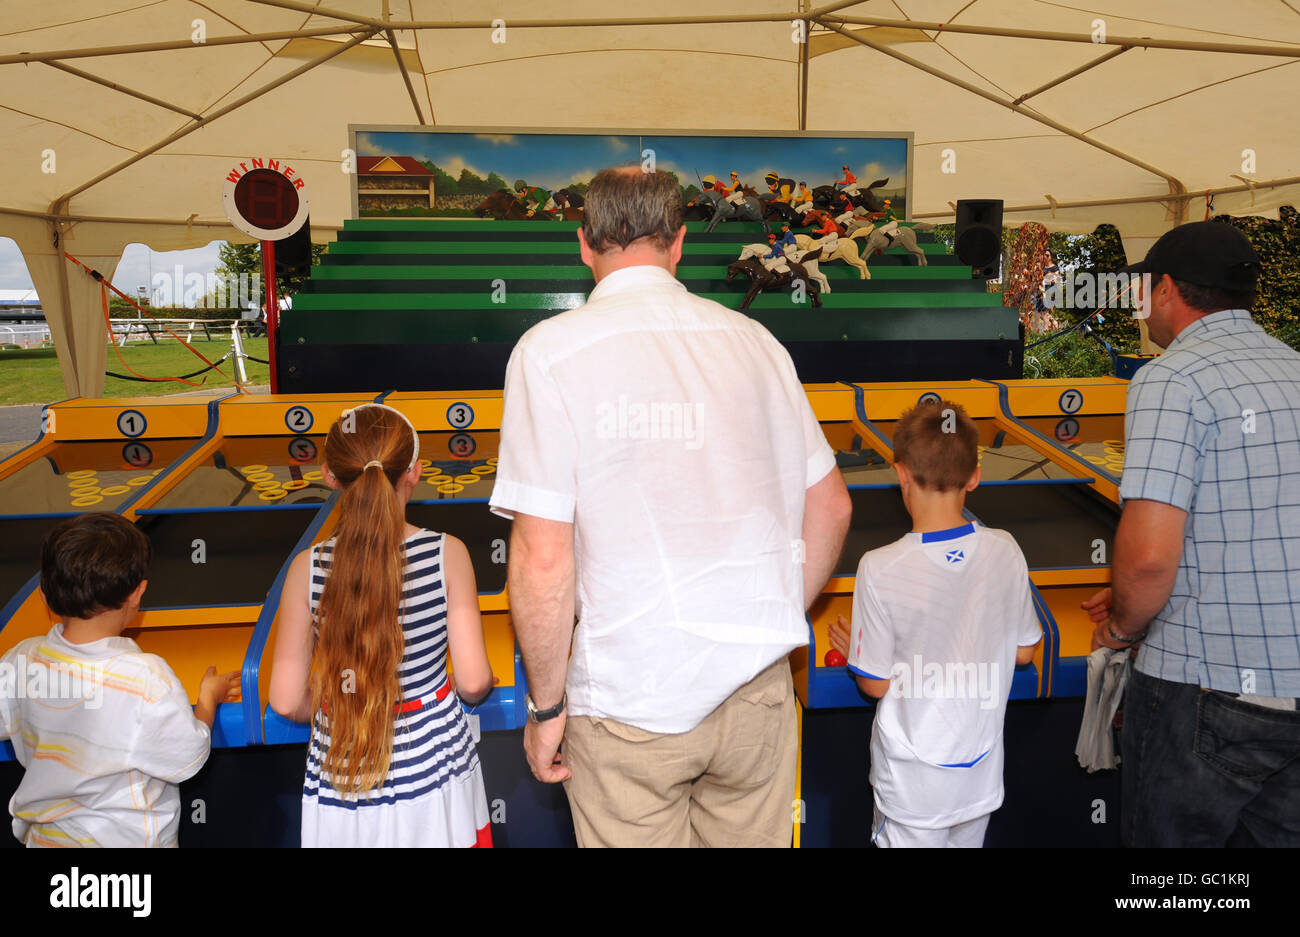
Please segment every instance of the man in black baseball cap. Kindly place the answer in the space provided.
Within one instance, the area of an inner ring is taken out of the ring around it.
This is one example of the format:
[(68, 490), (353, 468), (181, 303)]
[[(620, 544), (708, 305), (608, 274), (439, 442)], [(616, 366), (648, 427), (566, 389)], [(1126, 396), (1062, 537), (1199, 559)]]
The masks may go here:
[(1124, 506), (1114, 541), (1111, 585), (1082, 604), (1096, 624), (1093, 647), (1141, 648), (1125, 690), (1121, 827), (1124, 844), (1136, 847), (1253, 845), (1300, 848), (1300, 624), (1295, 605), (1300, 579), (1300, 354), (1264, 331), (1250, 316), (1261, 262), (1243, 234), (1228, 223), (1199, 221), (1164, 234), (1129, 272), (1149, 275), (1144, 286), (1150, 336), (1167, 350), (1137, 371), (1126, 392), (1126, 456), (1119, 492)]
[[(1254, 301), (1260, 261), (1249, 241), (1238, 229), (1227, 223), (1206, 221), (1182, 225), (1167, 232), (1156, 241), (1143, 261), (1125, 268), (1124, 273), (1150, 275), (1144, 282), (1144, 306), (1149, 316), (1148, 327), (1152, 340), (1164, 348), (1190, 323), (1203, 315), (1220, 310), (1238, 308), (1249, 310)], [(1182, 301), (1171, 304), (1175, 298)]]

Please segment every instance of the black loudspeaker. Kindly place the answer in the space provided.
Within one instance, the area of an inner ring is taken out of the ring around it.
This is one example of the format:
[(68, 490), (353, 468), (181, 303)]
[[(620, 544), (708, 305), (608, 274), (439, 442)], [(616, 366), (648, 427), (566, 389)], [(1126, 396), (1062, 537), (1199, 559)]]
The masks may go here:
[(967, 199), (956, 202), (956, 217), (955, 252), (961, 262), (972, 267), (972, 278), (993, 279), (999, 277), (1002, 248), (1002, 221), (1004, 204), (1002, 200), (985, 200)]
[(312, 261), (310, 226), (309, 216), (297, 232), (275, 243), (275, 262), (277, 278), (308, 277)]

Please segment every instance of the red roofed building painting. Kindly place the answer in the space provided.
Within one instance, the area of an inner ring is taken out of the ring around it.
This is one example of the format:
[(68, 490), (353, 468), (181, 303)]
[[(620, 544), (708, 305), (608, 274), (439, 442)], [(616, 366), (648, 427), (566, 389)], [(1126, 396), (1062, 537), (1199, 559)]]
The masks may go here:
[(359, 156), (357, 160), (359, 214), (382, 214), (406, 209), (433, 210), (435, 196), (434, 173), (410, 156)]

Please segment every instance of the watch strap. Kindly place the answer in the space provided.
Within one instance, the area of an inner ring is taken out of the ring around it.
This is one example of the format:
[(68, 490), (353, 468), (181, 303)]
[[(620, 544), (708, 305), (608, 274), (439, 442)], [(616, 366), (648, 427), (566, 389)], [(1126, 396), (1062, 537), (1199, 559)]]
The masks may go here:
[(548, 721), (559, 716), (564, 710), (567, 704), (567, 691), (563, 694), (559, 703), (554, 706), (544, 710), (537, 709), (535, 704), (532, 699), (530, 694), (526, 695), (526, 704), (531, 718), (536, 722), (541, 722)]

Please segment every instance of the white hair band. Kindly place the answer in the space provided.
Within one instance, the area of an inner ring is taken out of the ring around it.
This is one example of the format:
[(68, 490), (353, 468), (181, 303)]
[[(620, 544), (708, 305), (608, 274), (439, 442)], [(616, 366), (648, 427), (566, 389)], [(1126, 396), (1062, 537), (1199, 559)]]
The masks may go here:
[[(411, 429), (413, 440), (413, 453), (411, 461), (406, 470), (416, 465), (419, 459), (419, 452), (420, 446), (418, 433), (409, 419), (400, 411), (388, 405), (376, 403), (366, 403), (342, 412), (343, 417), (357, 410), (370, 407), (379, 408), (392, 412), (402, 419)], [(375, 460), (375, 464), (379, 464), (382, 471), (383, 465)], [(367, 463), (363, 471), (368, 468), (371, 463)]]

